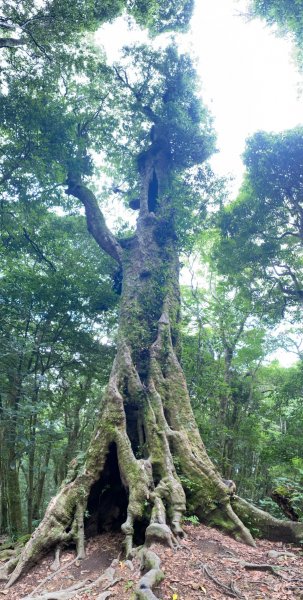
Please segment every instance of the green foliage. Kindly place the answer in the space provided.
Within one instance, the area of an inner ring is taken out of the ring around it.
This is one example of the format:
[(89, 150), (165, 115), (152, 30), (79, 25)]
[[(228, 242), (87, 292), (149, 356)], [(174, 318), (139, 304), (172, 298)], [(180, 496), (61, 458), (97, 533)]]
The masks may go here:
[(173, 0), (169, 2), (163, 2), (155, 0), (137, 0), (130, 11), (140, 25), (147, 26), (152, 34), (155, 35), (167, 31), (187, 31), (192, 14), (194, 5), (193, 0)]
[(254, 306), (248, 294), (239, 289), (232, 288), (226, 281), (212, 273), (208, 279), (205, 275), (205, 287), (182, 290), (185, 316), (183, 328), (182, 363), (187, 379), (189, 391), (197, 422), (203, 438), (212, 457), (228, 479), (237, 468), (238, 458), (243, 452), (243, 444), (250, 438), (253, 445), (257, 422), (252, 429), (252, 417), (250, 413), (256, 375), (261, 361), (266, 351), (263, 326), (259, 317), (254, 314)]
[(128, 591), (132, 589), (134, 585), (134, 581), (133, 580), (129, 580), (125, 583), (124, 587), (125, 591)]
[(221, 240), (215, 251), (217, 263), (221, 272), (228, 273), (231, 279), (243, 284), (250, 280), (254, 281), (254, 295), (262, 298), (263, 303), (267, 302), (269, 315), (271, 307), (279, 313), (284, 313), (285, 305), (296, 306), (301, 303), (303, 291), (302, 218), (302, 202), (303, 132), (302, 127), (279, 134), (258, 133), (248, 140), (244, 158), (247, 169), (247, 175), (237, 200), (222, 209), (219, 216), (219, 224), (222, 234)]
[[(193, 0), (170, 0), (164, 3), (157, 0), (136, 0), (130, 4), (124, 0), (76, 0), (72, 3), (68, 0), (52, 0), (42, 5), (32, 0), (23, 0), (19, 3), (15, 0), (4, 0), (1, 5), (0, 16), (0, 31), (4, 37), (0, 39), (0, 47), (6, 48), (7, 60), (22, 60), (26, 56), (31, 59), (32, 66), (49, 61), (55, 62), (61, 54), (61, 57), (68, 54), (68, 45), (78, 45), (82, 35), (94, 31), (104, 23), (112, 21), (126, 9), (130, 15), (134, 17), (138, 24), (149, 29), (152, 34), (173, 30), (183, 31), (188, 28), (193, 8)], [(13, 40), (19, 40), (19, 44), (14, 44)]]
[(45, 56), (49, 57), (58, 51), (58, 47), (75, 42), (78, 34), (96, 29), (102, 23), (110, 20), (119, 15), (125, 4), (122, 0), (94, 0), (90, 1), (82, 0), (75, 0), (72, 4), (67, 0), (52, 0), (46, 4), (40, 5), (33, 0), (24, 0), (20, 2), (4, 0), (1, 7), (0, 22), (0, 27), (11, 36), (13, 31), (20, 36), (26, 45), (27, 51), (43, 58)]
[[(175, 45), (171, 45), (161, 51), (152, 51), (147, 46), (131, 47), (125, 49), (124, 59), (116, 68), (117, 76), (122, 85), (124, 104), (128, 93), (132, 108), (136, 112), (131, 114), (133, 132), (136, 134), (136, 148), (138, 148), (138, 136), (143, 146), (143, 151), (139, 157), (139, 161), (144, 159), (144, 153), (150, 142), (146, 134), (146, 128), (148, 124), (156, 126), (159, 143), (166, 144), (173, 164), (178, 171), (191, 167), (206, 160), (214, 150), (214, 133), (210, 116), (197, 94), (197, 83), (195, 69), (189, 56), (179, 53)], [(130, 130), (130, 122), (124, 126)]]
[(16, 208), (13, 220), (6, 205), (2, 204), (2, 217), (3, 235), (0, 247), (1, 259), (0, 321), (1, 325), (0, 346), (1, 357), (0, 378), (2, 392), (0, 407), (1, 475), (2, 495), (7, 483), (7, 469), (22, 470), (21, 485), (22, 496), (27, 503), (31, 502), (31, 518), (35, 524), (48, 499), (65, 475), (68, 463), (78, 448), (85, 448), (93, 425), (88, 415), (98, 407), (100, 389), (106, 382), (113, 348), (102, 346), (96, 338), (105, 335), (115, 322), (116, 297), (111, 288), (112, 262), (102, 256), (89, 237), (82, 217), (68, 216), (62, 217), (32, 205), (26, 214), (21, 204)]
[(191, 515), (183, 517), (183, 521), (185, 521), (185, 522), (195, 526), (198, 526), (200, 522), (198, 517), (195, 515)]
[[(274, 515), (281, 518), (282, 512), (269, 497), (281, 477), (286, 480), (292, 504), (301, 516), (301, 498), (298, 494), (302, 481), (300, 458), (303, 454), (300, 430), (302, 419), (302, 363), (284, 369), (276, 361), (266, 366), (262, 365), (267, 353), (273, 351), (275, 346), (268, 338), (266, 305), (262, 306), (249, 289), (231, 284), (231, 278), (218, 276), (212, 257), (217, 238), (209, 239), (209, 232), (205, 232), (201, 239), (201, 253), (211, 272), (204, 269), (202, 274), (194, 274), (192, 289), (182, 288), (183, 306), (182, 365), (185, 372), (194, 413), (203, 439), (212, 458), (227, 478), (236, 481), (238, 493), (258, 504), (271, 511)], [(201, 285), (195, 287), (196, 276)]]

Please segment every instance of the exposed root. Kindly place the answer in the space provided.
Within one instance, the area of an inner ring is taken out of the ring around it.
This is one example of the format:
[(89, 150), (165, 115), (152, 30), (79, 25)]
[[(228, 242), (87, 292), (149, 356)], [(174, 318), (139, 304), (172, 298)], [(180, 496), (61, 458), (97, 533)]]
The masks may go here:
[(260, 564), (244, 563), (243, 566), (245, 569), (250, 570), (268, 571), (272, 573), (274, 575), (278, 577), (280, 577), (280, 575), (277, 570), (277, 569), (281, 568), (280, 566), (264, 564)]
[(95, 587), (99, 586), (100, 584), (104, 584), (104, 591), (116, 584), (121, 579), (115, 578), (115, 569), (112, 567), (110, 567), (105, 570), (105, 572), (94, 581), (89, 583), (89, 578), (78, 582), (72, 586), (69, 587), (63, 590), (48, 592), (46, 592), (39, 596), (35, 595), (37, 590), (46, 582), (48, 578), (43, 582), (29, 595), (23, 598), (22, 600), (69, 600), (75, 596), (75, 592), (80, 593), (84, 592), (91, 590)]
[[(6, 587), (10, 586), (49, 550), (65, 543), (76, 542), (78, 559), (85, 557), (84, 515), (92, 488), (106, 472), (106, 461), (114, 449), (116, 460), (114, 467), (128, 503), (126, 519), (121, 528), (125, 536), (125, 551), (127, 559), (132, 557), (135, 526), (150, 517), (145, 540), (147, 548), (156, 540), (173, 547), (183, 535), (181, 518), (187, 508), (204, 522), (217, 527), (249, 545), (254, 546), (254, 541), (247, 526), (257, 527), (266, 538), (297, 542), (303, 538), (303, 524), (279, 521), (233, 496), (208, 457), (194, 419), (183, 373), (173, 347), (170, 325), (169, 308), (166, 307), (159, 320), (157, 337), (149, 349), (149, 365), (148, 376), (143, 384), (133, 361), (131, 349), (121, 335), (104, 401), (104, 407), (86, 456), (86, 463), (72, 475), (72, 480), (64, 484), (56, 497), (50, 502), (43, 520), (23, 550), (19, 559), (9, 563), (3, 572), (7, 580), (10, 571), (15, 567)], [(128, 406), (135, 411), (138, 426), (137, 439), (144, 446), (139, 453), (127, 420)], [(142, 598), (149, 599), (153, 596), (150, 585)], [(147, 553), (145, 563), (149, 561)]]
[(138, 585), (135, 591), (137, 600), (157, 600), (157, 598), (154, 594), (152, 590), (154, 586), (161, 582), (164, 578), (164, 574), (160, 568), (160, 558), (152, 551), (144, 548), (140, 551), (141, 565), (141, 569), (147, 571), (139, 581)]
[(245, 500), (235, 495), (232, 499), (232, 503), (233, 507), (240, 519), (250, 527), (254, 527), (258, 531), (260, 536), (270, 540), (277, 541), (281, 540), (287, 542), (298, 544), (302, 544), (303, 534), (303, 523), (299, 523), (291, 521), (285, 521), (277, 519), (266, 512), (256, 507)]
[(60, 568), (60, 557), (61, 549), (59, 544), (56, 548), (55, 552), (55, 556), (54, 561), (50, 567), (51, 570), (55, 572), (59, 570)]
[(231, 582), (227, 585), (226, 585), (217, 579), (210, 571), (207, 565), (202, 563), (200, 563), (201, 569), (202, 567), (203, 574), (207, 575), (217, 586), (219, 589), (223, 590), (224, 594), (235, 598), (244, 598), (244, 596), (239, 592), (235, 586), (234, 582)]
[(47, 583), (61, 572), (72, 566), (77, 561), (77, 557), (75, 559), (65, 564), (58, 570), (49, 575), (39, 583), (37, 587), (31, 592), (31, 596), (33, 596), (39, 590), (44, 587), (46, 583)]
[(75, 596), (75, 592), (79, 592), (88, 589), (83, 585), (89, 580), (87, 579), (78, 582), (72, 586), (64, 590), (48, 592), (41, 594), (43, 595), (36, 596), (30, 595), (22, 598), (21, 600), (69, 600)]
[(87, 492), (90, 486), (91, 478), (87, 476), (79, 478), (78, 485), (73, 482), (66, 485), (62, 488), (57, 496), (53, 498), (48, 507), (44, 518), (26, 545), (22, 552), (19, 560), (6, 586), (7, 589), (12, 586), (18, 578), (44, 554), (51, 548), (59, 544), (72, 541), (75, 535), (75, 529), (73, 525), (76, 508), (80, 497)]
[(243, 542), (249, 546), (257, 546), (250, 532), (245, 526), (233, 510), (229, 503), (222, 507), (221, 506), (219, 511), (215, 510), (214, 513), (211, 513), (208, 519), (208, 523), (215, 526), (221, 525), (221, 529), (225, 529), (222, 526), (222, 519), (227, 531), (237, 540)]
[(156, 523), (152, 523), (147, 527), (145, 537), (146, 535), (146, 543), (148, 547), (155, 542), (159, 542), (169, 546), (169, 547), (173, 548), (172, 533), (169, 527), (165, 524)]
[(77, 559), (81, 560), (85, 558), (85, 553), (84, 530), (84, 509), (85, 511), (83, 504), (79, 503), (77, 507), (76, 515), (77, 531)]
[(2, 566), (0, 568), (0, 581), (6, 581), (9, 579), (10, 575), (16, 566), (20, 558), (16, 556), (12, 558)]
[(170, 528), (166, 523), (166, 517), (165, 508), (161, 498), (158, 495), (154, 494), (154, 504), (151, 515), (150, 524), (147, 528), (145, 534), (145, 542), (148, 547), (154, 542), (158, 541), (159, 542), (167, 545), (172, 548), (173, 546), (172, 536), (172, 532)]

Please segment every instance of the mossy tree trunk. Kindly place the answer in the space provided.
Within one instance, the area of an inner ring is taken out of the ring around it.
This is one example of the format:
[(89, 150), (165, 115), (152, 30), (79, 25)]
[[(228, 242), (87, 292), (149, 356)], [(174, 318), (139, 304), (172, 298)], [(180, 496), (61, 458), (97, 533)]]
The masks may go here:
[[(83, 528), (90, 532), (119, 524), (125, 536), (126, 555), (131, 555), (134, 541), (141, 526), (145, 531), (145, 540), (161, 539), (171, 544), (182, 532), (181, 518), (187, 508), (205, 522), (218, 526), (246, 543), (254, 544), (253, 538), (232, 507), (230, 500), (231, 489), (225, 483), (208, 457), (193, 416), (185, 380), (178, 358), (180, 306), (178, 253), (174, 228), (172, 202), (170, 195), (170, 155), (166, 142), (156, 129), (151, 147), (140, 157), (139, 166), (141, 181), (140, 209), (134, 237), (118, 242), (107, 228), (95, 197), (85, 185), (70, 178), (68, 192), (80, 200), (85, 206), (88, 228), (100, 246), (119, 262), (123, 273), (123, 280), (117, 350), (101, 411), (86, 456), (85, 464), (75, 468), (68, 482), (63, 484), (57, 496), (50, 502), (44, 518), (26, 546), (8, 582), (8, 587), (50, 548), (72, 540), (77, 543), (79, 557), (83, 556)], [(249, 521), (248, 509), (238, 505)]]

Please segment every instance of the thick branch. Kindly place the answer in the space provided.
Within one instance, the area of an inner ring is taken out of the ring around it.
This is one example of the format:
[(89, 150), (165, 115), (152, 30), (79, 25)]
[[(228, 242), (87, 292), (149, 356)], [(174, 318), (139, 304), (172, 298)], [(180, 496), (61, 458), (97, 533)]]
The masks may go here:
[(68, 188), (66, 193), (72, 195), (81, 201), (85, 208), (88, 230), (92, 235), (100, 247), (117, 261), (121, 264), (122, 248), (114, 236), (107, 227), (104, 217), (98, 205), (97, 200), (93, 193), (82, 183), (75, 183), (68, 179)]

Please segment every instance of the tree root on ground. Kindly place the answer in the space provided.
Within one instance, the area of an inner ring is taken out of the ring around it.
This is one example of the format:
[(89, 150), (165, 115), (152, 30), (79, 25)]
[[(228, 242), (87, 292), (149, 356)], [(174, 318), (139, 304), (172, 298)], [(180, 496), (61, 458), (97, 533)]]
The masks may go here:
[[(35, 594), (39, 589), (40, 589), (48, 582), (56, 576), (67, 568), (71, 567), (77, 561), (77, 557), (71, 561), (67, 563), (62, 567), (58, 569), (41, 581), (37, 587), (31, 592), (31, 595)], [(53, 565), (49, 568), (53, 570), (52, 567)]]
[[(111, 566), (106, 569), (104, 573), (92, 582), (87, 578), (63, 590), (42, 593), (42, 595), (36, 596), (36, 591), (48, 581), (53, 575), (47, 578), (42, 582), (39, 585), (31, 594), (21, 599), (23, 600), (69, 600), (75, 596), (75, 592), (80, 593), (92, 590), (95, 587), (101, 584), (105, 584), (103, 591), (104, 592), (121, 580), (115, 577), (115, 569)], [(70, 562), (67, 566), (71, 566)]]
[(146, 572), (141, 578), (135, 591), (136, 595), (136, 600), (157, 600), (157, 598), (154, 594), (152, 590), (154, 586), (161, 582), (164, 578), (164, 574), (160, 567), (161, 562), (160, 559), (155, 552), (152, 551), (143, 547), (138, 554), (141, 560), (141, 570), (146, 570)]
[(6, 581), (8, 580), (10, 575), (16, 566), (19, 560), (19, 556), (15, 556), (12, 558), (2, 566), (0, 568), (0, 581)]
[[(120, 526), (125, 538), (126, 557), (132, 557), (135, 528), (137, 524), (149, 518), (145, 539), (147, 547), (155, 541), (165, 542), (172, 547), (183, 534), (181, 519), (187, 509), (198, 516), (202, 522), (217, 527), (249, 545), (256, 546), (249, 528), (259, 529), (262, 535), (271, 539), (298, 542), (303, 538), (303, 524), (279, 521), (232, 494), (212, 463), (207, 454), (194, 419), (184, 376), (173, 347), (170, 325), (169, 309), (164, 309), (158, 323), (158, 335), (149, 348), (149, 372), (147, 380), (143, 385), (133, 359), (131, 349), (121, 334), (104, 401), (103, 407), (83, 465), (79, 465), (63, 485), (56, 497), (52, 499), (40, 524), (22, 551), (19, 559), (12, 559), (4, 569), (0, 570), (0, 578), (9, 579), (5, 588), (11, 587), (17, 579), (50, 550), (71, 542), (76, 543), (79, 558), (84, 557), (84, 516), (93, 486), (99, 482), (106, 471), (107, 460), (114, 456), (120, 478), (120, 484), (127, 497), (126, 521)], [(132, 443), (132, 438), (127, 417), (130, 404), (134, 407), (138, 428), (143, 441), (144, 450), (139, 456)], [(54, 566), (58, 567), (58, 555)], [(142, 598), (150, 597), (151, 591)]]
[(281, 569), (282, 567), (277, 565), (261, 564), (244, 563), (242, 566), (246, 569), (248, 570), (252, 570), (267, 571), (271, 572), (274, 576), (281, 577), (281, 576), (277, 571), (277, 569)]
[(58, 545), (55, 550), (55, 556), (54, 561), (50, 567), (51, 570), (55, 572), (59, 570), (60, 568), (60, 557), (61, 549), (60, 545)]
[(220, 589), (224, 591), (224, 594), (228, 595), (235, 598), (243, 599), (244, 597), (239, 590), (238, 590), (233, 582), (231, 582), (227, 585), (219, 581), (210, 571), (207, 565), (203, 563), (199, 563), (202, 569), (203, 575), (207, 575), (211, 581), (213, 581)]

